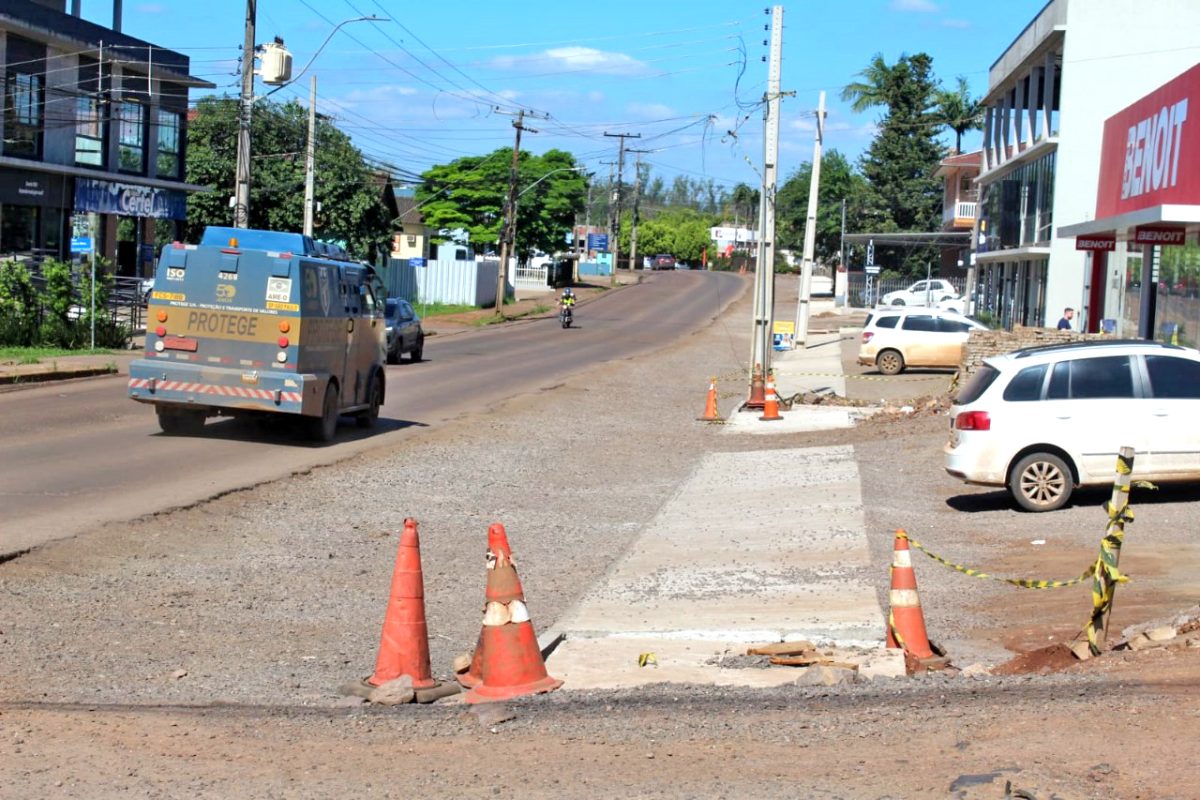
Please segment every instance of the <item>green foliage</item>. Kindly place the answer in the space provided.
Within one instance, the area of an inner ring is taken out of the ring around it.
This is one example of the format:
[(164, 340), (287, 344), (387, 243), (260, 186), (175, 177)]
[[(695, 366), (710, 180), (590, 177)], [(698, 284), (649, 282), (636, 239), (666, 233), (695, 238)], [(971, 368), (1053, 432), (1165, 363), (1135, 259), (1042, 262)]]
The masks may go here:
[[(819, 263), (835, 261), (839, 255), (841, 239), (841, 203), (844, 198), (847, 203), (847, 220), (861, 218), (867, 205), (869, 188), (864, 178), (854, 170), (848, 159), (836, 150), (829, 150), (822, 158), (818, 202), (814, 256)], [(806, 227), (808, 198), (812, 167), (811, 162), (804, 162), (778, 191), (776, 203), (777, 225), (777, 249), (789, 249), (798, 253), (802, 251)]]
[(971, 130), (981, 130), (983, 108), (980, 100), (971, 98), (966, 77), (958, 76), (954, 90), (938, 90), (935, 97), (937, 106), (936, 115), (940, 123), (955, 133), (955, 152), (961, 152), (961, 139), (963, 134)]
[(40, 297), (33, 285), (30, 274), (24, 263), (13, 260), (0, 262), (0, 344), (27, 346), (35, 344), (40, 318)]
[[(426, 224), (436, 230), (464, 229), (469, 235), (471, 246), (477, 251), (498, 248), (510, 178), (512, 148), (502, 148), (486, 156), (460, 158), (448, 164), (435, 166), (421, 175), (424, 181), (415, 192)], [(524, 257), (534, 250), (552, 253), (562, 248), (578, 214), (583, 212), (587, 190), (587, 181), (570, 153), (551, 149), (540, 157), (523, 151), (518, 156), (517, 204), (515, 250)]]
[[(717, 221), (716, 217), (685, 207), (664, 211), (652, 217), (640, 219), (638, 226), (638, 257), (647, 256), (652, 257), (657, 254), (672, 254), (678, 260), (698, 264), (702, 253), (711, 243), (709, 230)], [(619, 234), (621, 253), (629, 254), (632, 214), (623, 216)]]
[[(927, 232), (938, 230), (941, 220), (942, 185), (933, 175), (943, 155), (943, 149), (935, 137), (941, 121), (936, 111), (938, 85), (932, 73), (932, 59), (923, 52), (910, 56), (902, 54), (894, 65), (888, 65), (878, 53), (861, 75), (863, 79), (844, 88), (843, 97), (852, 101), (856, 111), (882, 105), (886, 110), (878, 125), (878, 133), (861, 160), (861, 170), (870, 187), (862, 212), (856, 220), (859, 230)], [(881, 247), (876, 250), (876, 264), (898, 268), (910, 275), (923, 274), (925, 263), (937, 257), (933, 248), (902, 249)]]
[(43, 300), (47, 310), (58, 319), (66, 320), (73, 301), (74, 288), (71, 264), (55, 260), (48, 260), (42, 264), (42, 275), (45, 281), (45, 287), (43, 291)]
[[(319, 116), (316, 125), (315, 198), (322, 206), (316, 217), (314, 234), (318, 239), (345, 242), (351, 255), (371, 260), (390, 238), (391, 221), (381, 199), (386, 178), (376, 176), (344, 133)], [(294, 101), (284, 104), (263, 101), (255, 104), (251, 124), (253, 165), (249, 225), (253, 228), (297, 232), (303, 228), (303, 198), (307, 133), (307, 110)], [(196, 242), (205, 225), (231, 225), (233, 216), (227, 201), (234, 194), (237, 142), (237, 100), (225, 97), (205, 97), (197, 103), (195, 119), (190, 121), (186, 180), (212, 187), (214, 191), (189, 195), (186, 239)]]
[[(78, 293), (73, 289), (70, 265), (49, 259), (43, 266), (44, 289), (36, 287), (27, 268), (22, 262), (10, 261), (0, 263), (0, 345), (22, 347), (46, 346), (71, 350), (88, 347), (91, 341), (90, 276), (83, 272)], [(96, 343), (98, 347), (111, 348), (124, 347), (131, 335), (128, 327), (117, 322), (107, 312), (107, 303), (115, 278), (100, 263), (97, 276), (96, 321)], [(71, 312), (72, 307), (83, 309), (73, 320)]]

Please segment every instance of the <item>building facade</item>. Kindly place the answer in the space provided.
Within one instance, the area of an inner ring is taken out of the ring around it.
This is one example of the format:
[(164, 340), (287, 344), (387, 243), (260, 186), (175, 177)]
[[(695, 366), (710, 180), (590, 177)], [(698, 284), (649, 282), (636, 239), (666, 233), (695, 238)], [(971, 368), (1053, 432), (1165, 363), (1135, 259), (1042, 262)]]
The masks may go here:
[(1053, 325), (1067, 306), (1076, 309), (1081, 330), (1100, 331), (1104, 319), (1121, 319), (1128, 268), (1123, 253), (1097, 272), (1091, 259), (1072, 242), (1056, 236), (1056, 225), (1092, 218), (1103, 125), (1108, 116), (1195, 63), (1196, 30), (1200, 30), (1200, 4), (1192, 0), (1159, 0), (1152, 4), (1130, 0), (1051, 0), (990, 68), (985, 107), (978, 221), (974, 243), (976, 267), (973, 294), (976, 311), (985, 312), (1005, 327)]
[(214, 85), (189, 75), (189, 58), (119, 32), (119, 19), (111, 29), (66, 13), (65, 0), (7, 0), (0, 4), (0, 63), (3, 67), (3, 90), (0, 94), (0, 257), (70, 258), (73, 237), (78, 247), (86, 240), (123, 275), (150, 275), (156, 231), (173, 238), (177, 223), (186, 218), (186, 193), (203, 189), (184, 182), (188, 89)]
[[(943, 232), (970, 233), (974, 230), (977, 219), (979, 190), (977, 185), (982, 161), (981, 150), (965, 153), (953, 152), (941, 161), (933, 176), (943, 181), (943, 204), (942, 227)], [(941, 251), (941, 275), (959, 275), (970, 263), (970, 244), (960, 246), (942, 246)]]

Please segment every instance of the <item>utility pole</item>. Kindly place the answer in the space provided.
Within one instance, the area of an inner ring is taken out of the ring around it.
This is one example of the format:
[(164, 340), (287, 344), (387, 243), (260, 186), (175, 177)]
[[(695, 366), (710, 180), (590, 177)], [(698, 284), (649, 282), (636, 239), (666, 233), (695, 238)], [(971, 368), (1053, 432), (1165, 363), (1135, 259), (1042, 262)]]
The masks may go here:
[(771, 26), (770, 55), (767, 90), (764, 96), (764, 151), (763, 184), (760, 201), (758, 254), (755, 275), (756, 284), (751, 362), (751, 385), (755, 367), (760, 367), (764, 378), (770, 370), (774, 295), (774, 273), (775, 199), (779, 137), (780, 83), (783, 18), (783, 7), (776, 5), (770, 11), (772, 21)]
[[(847, 305), (848, 285), (848, 266), (846, 260), (845, 240), (847, 203), (846, 198), (842, 198), (841, 205), (841, 227), (839, 247), (839, 263), (834, 275), (834, 291), (835, 297), (842, 297), (839, 307)], [(838, 296), (838, 275), (846, 276), (842, 294)]]
[(795, 342), (797, 346), (807, 346), (807, 332), (809, 323), (812, 274), (815, 248), (816, 224), (823, 140), (823, 128), (825, 113), (825, 91), (819, 93), (819, 103), (816, 117), (814, 151), (812, 162), (801, 275), (795, 323)]
[(619, 234), (623, 177), (623, 169), (625, 150), (625, 138), (641, 138), (641, 134), (612, 134), (605, 132), (603, 136), (620, 139), (619, 153), (617, 165), (617, 184), (615, 200), (615, 215), (610, 237), (610, 247), (613, 257), (612, 272), (610, 278), (610, 286), (616, 286), (616, 275), (619, 259)]
[(241, 90), (239, 108), (239, 125), (237, 143), (237, 157), (235, 183), (234, 227), (249, 228), (250, 203), (251, 117), (252, 112), (255, 54), (256, 0), (246, 0), (245, 33), (241, 66)]
[[(506, 290), (508, 260), (514, 244), (514, 238), (517, 185), (519, 173), (519, 160), (521, 133), (527, 130), (531, 133), (538, 133), (536, 129), (529, 128), (524, 125), (524, 117), (537, 115), (520, 108), (515, 114), (516, 118), (512, 123), (515, 130), (515, 139), (510, 169), (509, 188), (501, 231), (500, 265), (498, 271), (495, 313), (502, 316)], [(506, 113), (497, 109), (496, 113)]]
[(310, 103), (308, 119), (308, 137), (306, 149), (306, 162), (303, 233), (309, 237), (313, 237), (315, 200), (314, 193), (316, 110), (315, 109), (317, 80), (315, 73), (310, 78)]
[(634, 193), (631, 222), (631, 231), (630, 264), (631, 270), (636, 268), (637, 250), (637, 238), (639, 218), (640, 184), (640, 155), (651, 151), (641, 150), (629, 150), (636, 154), (635, 165), (635, 172)]

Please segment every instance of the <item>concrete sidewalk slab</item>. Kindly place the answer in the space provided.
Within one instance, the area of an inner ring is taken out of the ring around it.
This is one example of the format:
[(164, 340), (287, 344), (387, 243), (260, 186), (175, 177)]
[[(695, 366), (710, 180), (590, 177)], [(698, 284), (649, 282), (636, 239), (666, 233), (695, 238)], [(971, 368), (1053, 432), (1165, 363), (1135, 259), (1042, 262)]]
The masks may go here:
[[(724, 669), (713, 661), (753, 643), (804, 639), (820, 644), (861, 647), (874, 655), (882, 646), (884, 624), (865, 535), (860, 483), (852, 447), (833, 447), (708, 454), (627, 553), (556, 628), (566, 637), (550, 658), (550, 669), (574, 688), (607, 687), (617, 674), (621, 681), (675, 681), (769, 685), (796, 679), (756, 674), (775, 670)], [(652, 671), (637, 667), (638, 652), (669, 652)]]
[(723, 432), (729, 434), (772, 435), (847, 428), (854, 426), (856, 417), (849, 408), (830, 406), (807, 406), (796, 404), (789, 410), (780, 410), (781, 420), (769, 421), (761, 421), (762, 411), (741, 411), (731, 414), (725, 422)]

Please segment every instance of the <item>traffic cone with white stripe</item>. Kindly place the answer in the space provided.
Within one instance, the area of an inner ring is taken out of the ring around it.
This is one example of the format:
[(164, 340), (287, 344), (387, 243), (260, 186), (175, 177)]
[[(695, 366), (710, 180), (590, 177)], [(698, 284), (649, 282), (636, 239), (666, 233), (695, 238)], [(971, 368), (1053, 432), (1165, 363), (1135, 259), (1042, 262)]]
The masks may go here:
[(763, 415), (759, 417), (759, 421), (778, 421), (783, 419), (779, 411), (779, 402), (775, 387), (773, 371), (770, 371), (767, 378), (764, 405), (764, 411)]
[[(560, 687), (563, 682), (548, 675), (524, 599), (523, 588), (515, 570), (502, 526), (496, 524), (489, 529), (489, 556), (485, 613), (477, 654), (480, 659), (482, 680), (464, 696), (468, 703), (499, 701), (525, 695), (551, 691)], [(493, 538), (493, 530), (498, 528), (498, 535)]]
[[(477, 686), (482, 680), (483, 636), (482, 629), (475, 648), (467, 662), (468, 666), (465, 671), (458, 670), (457, 680), (464, 687), (469, 689)], [(496, 558), (496, 554), (502, 552), (511, 554), (511, 549), (504, 525), (496, 523), (488, 527), (488, 547), (486, 557), (486, 562), (489, 570), (493, 568)]]
[(715, 376), (710, 379), (710, 386), (708, 390), (704, 415), (698, 419), (699, 421), (720, 422), (717, 406), (716, 378)]
[(920, 603), (914, 571), (912, 566), (907, 534), (901, 529), (896, 531), (893, 559), (891, 570), (890, 609), (887, 627), (887, 648), (902, 648), (909, 654), (918, 659), (927, 659), (935, 657), (928, 639), (926, 627)]

